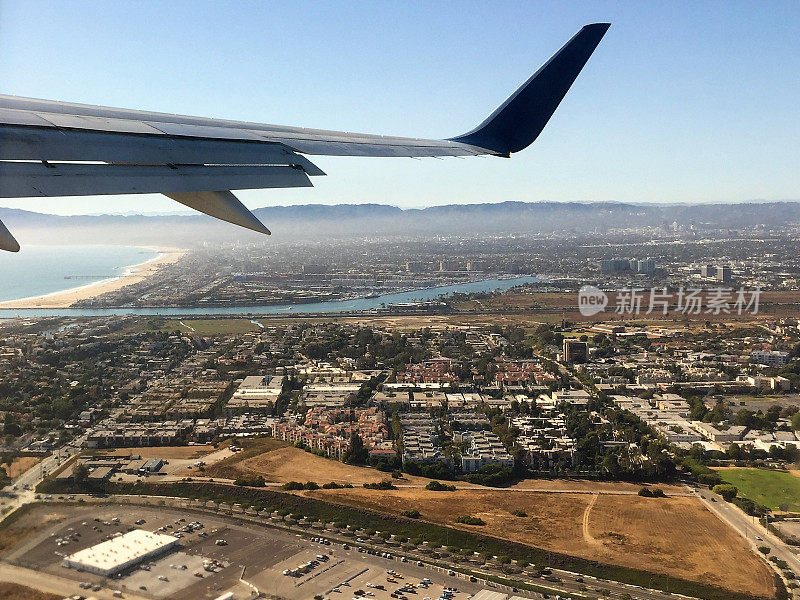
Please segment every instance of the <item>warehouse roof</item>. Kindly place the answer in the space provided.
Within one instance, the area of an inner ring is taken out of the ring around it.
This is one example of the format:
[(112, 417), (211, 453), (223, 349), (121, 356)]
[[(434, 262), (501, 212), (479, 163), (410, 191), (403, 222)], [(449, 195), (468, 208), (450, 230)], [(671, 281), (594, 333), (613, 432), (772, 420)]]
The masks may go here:
[(161, 549), (175, 544), (179, 540), (173, 536), (136, 529), (120, 536), (100, 543), (66, 557), (67, 561), (91, 568), (105, 571), (149, 555)]

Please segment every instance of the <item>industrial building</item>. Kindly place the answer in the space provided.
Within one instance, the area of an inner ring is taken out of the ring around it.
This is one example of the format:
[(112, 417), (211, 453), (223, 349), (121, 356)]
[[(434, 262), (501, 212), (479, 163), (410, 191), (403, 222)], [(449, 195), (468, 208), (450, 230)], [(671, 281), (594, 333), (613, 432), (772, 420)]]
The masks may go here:
[(65, 557), (62, 562), (63, 566), (105, 576), (111, 576), (150, 558), (162, 554), (175, 547), (179, 543), (179, 539), (173, 536), (137, 529), (100, 543)]

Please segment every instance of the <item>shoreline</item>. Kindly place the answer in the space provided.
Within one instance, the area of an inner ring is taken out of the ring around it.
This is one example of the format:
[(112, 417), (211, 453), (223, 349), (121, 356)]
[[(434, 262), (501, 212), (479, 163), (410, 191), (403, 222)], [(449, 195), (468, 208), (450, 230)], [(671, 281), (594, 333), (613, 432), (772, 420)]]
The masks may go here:
[(141, 246), (159, 253), (156, 256), (138, 264), (127, 266), (120, 275), (79, 286), (45, 294), (0, 302), (0, 309), (29, 309), (68, 308), (76, 302), (92, 298), (108, 292), (116, 291), (133, 284), (139, 283), (155, 273), (164, 266), (177, 262), (187, 253), (187, 249), (170, 247), (152, 246)]

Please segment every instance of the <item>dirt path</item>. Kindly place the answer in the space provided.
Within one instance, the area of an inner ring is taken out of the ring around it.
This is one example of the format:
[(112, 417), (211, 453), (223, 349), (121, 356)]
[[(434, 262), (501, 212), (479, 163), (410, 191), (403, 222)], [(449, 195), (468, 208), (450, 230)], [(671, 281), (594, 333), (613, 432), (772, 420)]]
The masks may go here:
[(597, 501), (599, 494), (593, 494), (583, 514), (582, 523), (582, 531), (584, 540), (590, 544), (599, 545), (599, 542), (593, 537), (589, 531), (589, 520), (591, 511)]

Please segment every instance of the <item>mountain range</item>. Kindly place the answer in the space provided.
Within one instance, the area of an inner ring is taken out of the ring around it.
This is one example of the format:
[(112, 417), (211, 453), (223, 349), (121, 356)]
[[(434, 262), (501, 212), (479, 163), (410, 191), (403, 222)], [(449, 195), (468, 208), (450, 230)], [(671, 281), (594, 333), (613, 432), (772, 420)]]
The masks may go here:
[[(304, 205), (265, 207), (253, 211), (273, 232), (273, 240), (399, 236), (426, 237), (445, 235), (481, 236), (545, 234), (555, 232), (604, 232), (610, 229), (648, 226), (670, 228), (676, 223), (679, 228), (712, 229), (769, 228), (800, 222), (800, 202), (777, 202), (722, 204), (671, 205), (614, 203), (503, 202), (480, 204), (435, 206), (421, 209), (402, 209), (394, 206), (377, 204)], [(203, 242), (265, 241), (261, 236), (200, 214), (182, 215), (88, 215), (63, 216), (39, 213), (17, 209), (0, 208), (0, 218), (22, 243), (123, 243), (155, 245), (191, 245)]]

